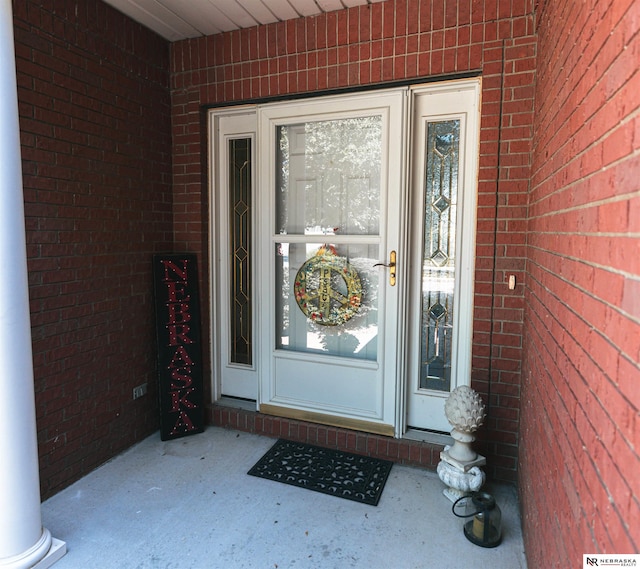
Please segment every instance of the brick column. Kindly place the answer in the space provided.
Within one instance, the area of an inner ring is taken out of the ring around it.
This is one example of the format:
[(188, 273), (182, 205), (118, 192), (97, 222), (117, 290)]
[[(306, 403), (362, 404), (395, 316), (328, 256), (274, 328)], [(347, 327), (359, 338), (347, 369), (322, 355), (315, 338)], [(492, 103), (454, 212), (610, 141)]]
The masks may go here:
[(48, 567), (65, 554), (66, 546), (62, 542), (52, 539), (50, 532), (42, 527), (40, 503), (39, 473), (33, 377), (22, 180), (12, 10), (11, 0), (0, 0), (0, 258), (3, 272), (0, 284), (0, 567), (15, 569), (29, 568), (39, 563), (38, 568)]

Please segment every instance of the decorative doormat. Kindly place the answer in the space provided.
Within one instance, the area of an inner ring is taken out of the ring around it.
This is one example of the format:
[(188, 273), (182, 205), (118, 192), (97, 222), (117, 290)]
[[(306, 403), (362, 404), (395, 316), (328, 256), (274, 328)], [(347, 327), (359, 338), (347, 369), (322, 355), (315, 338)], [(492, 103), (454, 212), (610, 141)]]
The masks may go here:
[(279, 439), (273, 446), (249, 471), (249, 475), (260, 477), (375, 506), (377, 505), (392, 466), (392, 462), (306, 444)]

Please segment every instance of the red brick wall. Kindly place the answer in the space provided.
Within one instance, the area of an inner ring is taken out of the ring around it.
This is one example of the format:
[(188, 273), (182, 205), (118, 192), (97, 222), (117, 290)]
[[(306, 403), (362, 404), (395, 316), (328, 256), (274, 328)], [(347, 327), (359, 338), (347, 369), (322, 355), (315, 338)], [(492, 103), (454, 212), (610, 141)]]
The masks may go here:
[(383, 3), (219, 35), (173, 43), (171, 52), (172, 90), (174, 213), (177, 247), (198, 252), (204, 267), (208, 256), (206, 172), (202, 164), (206, 154), (206, 133), (201, 106), (322, 90), (477, 71), (483, 76), (473, 369), (473, 385), (490, 403), (488, 429), (483, 435), (482, 452), (488, 454), (491, 473), (503, 479), (516, 480), (524, 288), (520, 283), (514, 292), (507, 289), (506, 276), (513, 273), (521, 283), (525, 266), (526, 208), (534, 89), (535, 49), (532, 0), (389, 0)]
[[(14, 15), (26, 217), (38, 434), (43, 498), (49, 496), (157, 428), (154, 332), (151, 271), (151, 253), (172, 248), (171, 165), (168, 44), (97, 0), (47, 2), (22, 0), (14, 2)], [(133, 402), (132, 388), (149, 381), (150, 395)]]
[(526, 289), (520, 466), (519, 473), (526, 546), (530, 568), (579, 567), (584, 553), (631, 553), (640, 551), (640, 270), (640, 3), (633, 0), (546, 1), (540, 3), (537, 13), (539, 42), (533, 163), (530, 200)]

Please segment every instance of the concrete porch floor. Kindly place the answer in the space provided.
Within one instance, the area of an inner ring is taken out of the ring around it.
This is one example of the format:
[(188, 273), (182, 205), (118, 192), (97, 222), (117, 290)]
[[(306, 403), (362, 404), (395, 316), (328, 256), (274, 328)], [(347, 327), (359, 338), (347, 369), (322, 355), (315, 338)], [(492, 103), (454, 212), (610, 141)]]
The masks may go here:
[(42, 504), (43, 525), (57, 538), (66, 542), (68, 553), (53, 566), (57, 569), (148, 569), (152, 568), (175, 569), (334, 569), (351, 568), (376, 569), (468, 569), (472, 567), (490, 567), (494, 569), (526, 569), (516, 489), (510, 486), (488, 485), (485, 489), (494, 495), (503, 513), (503, 543), (495, 549), (485, 549), (471, 544), (462, 533), (463, 520), (452, 516), (451, 502), (442, 495), (443, 484), (434, 472), (394, 464), (377, 508), (247, 475), (248, 471), (276, 440), (211, 426), (201, 435), (163, 442), (156, 433)]

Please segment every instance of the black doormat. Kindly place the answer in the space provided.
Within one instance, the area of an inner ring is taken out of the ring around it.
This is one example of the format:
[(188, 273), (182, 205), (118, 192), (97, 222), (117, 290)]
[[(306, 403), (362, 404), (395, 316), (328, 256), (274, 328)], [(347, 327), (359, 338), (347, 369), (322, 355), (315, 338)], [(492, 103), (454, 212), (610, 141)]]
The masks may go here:
[(306, 444), (279, 439), (273, 446), (249, 471), (249, 475), (260, 477), (375, 506), (377, 505), (392, 466), (392, 462)]

